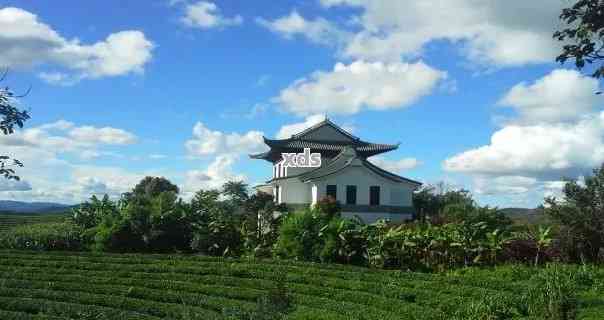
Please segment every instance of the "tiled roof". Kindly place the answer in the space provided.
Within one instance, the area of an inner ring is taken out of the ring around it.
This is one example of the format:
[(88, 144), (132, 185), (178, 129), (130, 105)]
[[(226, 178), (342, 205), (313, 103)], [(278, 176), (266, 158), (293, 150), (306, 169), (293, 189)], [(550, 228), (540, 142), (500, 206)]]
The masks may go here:
[[(265, 159), (271, 161), (275, 161), (281, 158), (281, 153), (286, 152), (300, 152), (305, 148), (309, 148), (313, 151), (321, 152), (322, 151), (330, 152), (334, 155), (349, 147), (354, 148), (358, 154), (364, 157), (368, 157), (397, 149), (399, 144), (377, 144), (364, 141), (352, 135), (327, 119), (324, 121), (286, 139), (269, 139), (264, 136), (264, 143), (272, 149), (266, 152), (250, 155), (251, 158), (258, 159)], [(339, 140), (328, 140), (312, 138), (312, 132), (324, 126), (331, 127), (347, 138)]]
[(270, 147), (285, 148), (309, 148), (319, 150), (342, 150), (348, 146), (352, 146), (357, 150), (362, 152), (379, 151), (390, 151), (398, 148), (398, 145), (386, 144), (378, 144), (366, 142), (361, 140), (350, 141), (340, 141), (300, 140), (293, 138), (288, 139), (278, 140), (265, 139), (265, 143)]
[(292, 135), (292, 138), (298, 138), (302, 137), (307, 134), (324, 126), (330, 126), (341, 134), (351, 139), (352, 140), (359, 140), (359, 138), (351, 134), (326, 118), (326, 119), (306, 129), (299, 133)]
[(423, 183), (400, 176), (380, 168), (366, 160), (364, 157), (360, 157), (355, 150), (350, 147), (345, 149), (328, 163), (319, 168), (307, 172), (299, 175), (297, 177), (304, 182), (322, 178), (336, 173), (354, 164), (363, 166), (377, 174), (389, 180), (408, 183), (419, 186)]

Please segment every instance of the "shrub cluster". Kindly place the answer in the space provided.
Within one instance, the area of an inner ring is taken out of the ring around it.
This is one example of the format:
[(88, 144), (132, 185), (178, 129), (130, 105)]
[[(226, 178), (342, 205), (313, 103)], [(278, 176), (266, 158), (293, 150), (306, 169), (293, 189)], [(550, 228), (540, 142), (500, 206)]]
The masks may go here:
[(363, 224), (357, 219), (345, 219), (338, 215), (326, 214), (318, 210), (319, 206), (312, 210), (290, 214), (284, 219), (275, 248), (275, 254), (281, 257), (301, 260), (345, 263), (383, 268), (401, 268), (407, 270), (444, 270), (461, 266), (494, 264), (502, 260), (501, 252), (511, 236), (509, 230), (510, 222), (495, 209), (475, 207), (465, 209), (463, 218), (457, 218), (463, 213), (455, 212), (456, 216), (449, 222), (438, 225), (429, 223), (417, 223), (398, 225), (392, 225), (383, 220), (369, 225)]
[(0, 246), (7, 248), (27, 248), (39, 250), (75, 250), (86, 249), (109, 252), (185, 252), (219, 256), (277, 257), (316, 262), (332, 262), (391, 269), (437, 271), (473, 265), (494, 265), (508, 262), (538, 265), (553, 261), (574, 262), (598, 262), (604, 243), (602, 209), (604, 169), (599, 169), (593, 177), (587, 177), (585, 186), (570, 181), (565, 188), (566, 202), (548, 199), (549, 207), (544, 209), (558, 224), (550, 226), (514, 226), (511, 220), (495, 208), (478, 206), (466, 190), (439, 192), (426, 188), (416, 194), (414, 200), (419, 215), (415, 222), (396, 225), (383, 220), (367, 225), (356, 219), (340, 217), (341, 205), (332, 198), (321, 199), (313, 208), (289, 214), (285, 208), (274, 203), (271, 195), (261, 193), (249, 195), (243, 182), (226, 182), (220, 190), (199, 190), (189, 203), (178, 197), (178, 187), (164, 178), (147, 177), (116, 201), (95, 196), (73, 211), (72, 223), (25, 226), (4, 234), (0, 239)]

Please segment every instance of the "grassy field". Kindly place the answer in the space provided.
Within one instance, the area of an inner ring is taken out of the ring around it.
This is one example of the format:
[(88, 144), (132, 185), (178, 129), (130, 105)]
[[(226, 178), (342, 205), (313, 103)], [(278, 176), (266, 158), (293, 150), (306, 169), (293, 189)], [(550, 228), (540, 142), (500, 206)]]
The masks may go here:
[(0, 233), (11, 228), (18, 225), (39, 223), (58, 222), (64, 221), (67, 217), (67, 214), (49, 214), (31, 215), (9, 214), (0, 214)]
[[(285, 278), (287, 289), (293, 298), (295, 310), (287, 315), (287, 319), (451, 319), (455, 314), (460, 319), (467, 319), (463, 312), (480, 306), (488, 299), (491, 309), (500, 304), (522, 305), (521, 294), (526, 288), (526, 282), (536, 271), (525, 267), (507, 267), (497, 270), (466, 269), (445, 275), (384, 271), (346, 266), (274, 261), (231, 260), (197, 256), (140, 255), (77, 253), (40, 253), (20, 251), (0, 251), (0, 319), (226, 319), (230, 310), (254, 310), (257, 306), (257, 299), (276, 286), (277, 275)], [(598, 270), (589, 288), (583, 288), (580, 295), (579, 319), (601, 319), (604, 314), (604, 270)]]

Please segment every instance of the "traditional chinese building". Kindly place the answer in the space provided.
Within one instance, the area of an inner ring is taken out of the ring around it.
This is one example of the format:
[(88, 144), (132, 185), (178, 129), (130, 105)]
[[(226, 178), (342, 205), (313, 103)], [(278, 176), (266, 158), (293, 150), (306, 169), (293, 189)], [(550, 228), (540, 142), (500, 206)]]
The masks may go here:
[[(291, 207), (298, 208), (312, 205), (325, 196), (331, 196), (342, 204), (343, 216), (351, 217), (357, 215), (368, 224), (382, 218), (386, 218), (395, 221), (411, 219), (413, 215), (412, 195), (421, 183), (387, 171), (371, 163), (367, 158), (397, 149), (399, 145), (370, 143), (354, 136), (327, 119), (287, 139), (264, 139), (270, 150), (264, 153), (249, 155), (254, 159), (263, 159), (273, 164), (273, 177), (260, 190), (273, 193), (277, 203), (284, 203)], [(305, 148), (310, 148), (312, 153), (321, 153), (321, 167), (287, 167), (283, 165), (282, 153), (303, 153)]]

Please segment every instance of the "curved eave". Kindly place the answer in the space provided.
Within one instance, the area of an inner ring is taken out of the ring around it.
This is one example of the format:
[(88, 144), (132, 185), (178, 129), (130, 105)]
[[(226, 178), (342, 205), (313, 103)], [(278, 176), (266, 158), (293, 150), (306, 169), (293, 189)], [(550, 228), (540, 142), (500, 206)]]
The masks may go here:
[(416, 186), (417, 187), (421, 186), (422, 184), (421, 182), (406, 178), (383, 169), (377, 166), (366, 160), (363, 160), (363, 164), (368, 168), (378, 174), (389, 179), (400, 182), (405, 182)]
[(298, 176), (304, 183), (314, 179), (320, 179), (333, 174), (337, 173), (351, 165), (355, 159), (359, 159), (362, 165), (376, 174), (391, 181), (399, 183), (405, 183), (413, 185), (417, 188), (422, 185), (422, 183), (414, 180), (403, 177), (378, 167), (365, 159), (357, 156), (349, 158), (343, 158), (343, 152), (342, 152), (328, 164), (324, 167), (318, 168)]
[(256, 154), (249, 154), (249, 157), (253, 159), (267, 159), (270, 155), (270, 151), (265, 152)]

